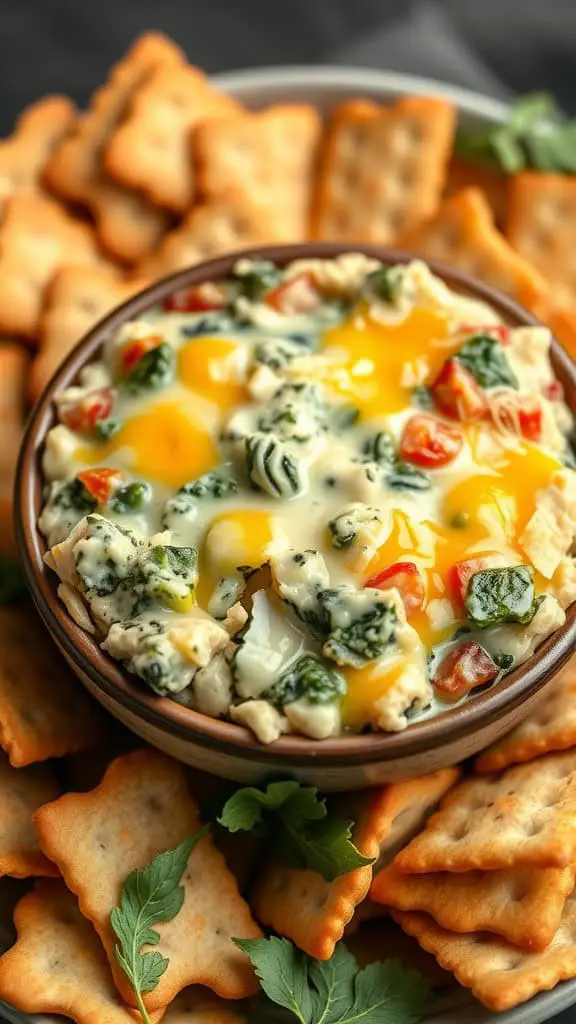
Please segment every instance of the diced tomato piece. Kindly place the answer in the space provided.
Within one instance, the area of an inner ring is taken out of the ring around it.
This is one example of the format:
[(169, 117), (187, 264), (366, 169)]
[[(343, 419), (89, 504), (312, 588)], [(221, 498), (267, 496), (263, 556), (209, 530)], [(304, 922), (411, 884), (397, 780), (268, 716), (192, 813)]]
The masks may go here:
[(279, 312), (286, 315), (292, 315), (312, 312), (319, 306), (322, 300), (311, 272), (304, 272), (270, 290), (264, 295), (264, 301)]
[(425, 586), (420, 572), (415, 564), (411, 562), (397, 562), (367, 580), (363, 586), (370, 588), (385, 589), (393, 587), (397, 588), (403, 601), (408, 619), (413, 614), (421, 609), (425, 598)]
[(519, 435), (530, 441), (538, 442), (541, 438), (543, 414), (541, 404), (536, 398), (523, 395), (521, 398), (510, 395), (505, 401), (500, 401), (492, 410), (494, 421), (499, 428)]
[(401, 458), (418, 465), (434, 468), (441, 467), (454, 460), (460, 451), (463, 441), (461, 432), (458, 428), (445, 423), (430, 415), (422, 413), (412, 416), (406, 423), (400, 440), (399, 453)]
[(99, 505), (105, 505), (108, 501), (116, 486), (121, 482), (122, 474), (117, 470), (110, 468), (99, 468), (97, 469), (83, 471), (77, 474), (77, 479), (79, 479), (88, 492), (97, 500)]
[(490, 682), (495, 679), (499, 672), (499, 667), (482, 646), (475, 642), (465, 642), (452, 649), (443, 659), (434, 674), (432, 681), (438, 694), (452, 699), (464, 696), (473, 688)]
[(97, 422), (108, 417), (113, 407), (113, 398), (112, 391), (108, 388), (102, 388), (93, 391), (77, 402), (63, 406), (59, 412), (60, 421), (72, 430), (84, 434), (89, 434), (93, 432)]
[(159, 346), (162, 342), (162, 337), (158, 335), (152, 335), (147, 337), (131, 340), (125, 345), (120, 355), (120, 366), (123, 374), (128, 374), (139, 361), (146, 353)]
[(226, 298), (222, 288), (212, 282), (207, 282), (185, 289), (181, 289), (174, 292), (163, 301), (164, 310), (170, 312), (201, 312), (224, 309), (226, 302)]
[(508, 344), (510, 339), (510, 327), (504, 324), (498, 325), (475, 325), (474, 324), (460, 324), (458, 329), (460, 333), (473, 335), (482, 334), (487, 334), (497, 339), (504, 345)]
[(564, 389), (562, 384), (559, 380), (554, 380), (542, 388), (543, 395), (550, 401), (561, 401), (564, 397)]
[(431, 389), (436, 405), (444, 415), (465, 422), (471, 422), (483, 418), (489, 408), (485, 395), (470, 372), (455, 358), (448, 359)]
[(490, 566), (484, 558), (473, 558), (471, 559), (459, 562), (451, 566), (448, 572), (448, 585), (453, 599), (460, 608), (463, 608), (469, 582), (472, 576), (476, 573)]

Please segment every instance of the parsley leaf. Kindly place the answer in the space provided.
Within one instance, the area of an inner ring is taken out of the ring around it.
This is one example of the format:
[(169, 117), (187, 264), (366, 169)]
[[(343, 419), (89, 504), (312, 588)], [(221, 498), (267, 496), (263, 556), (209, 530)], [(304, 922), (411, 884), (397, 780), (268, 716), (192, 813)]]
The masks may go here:
[(329, 815), (324, 801), (319, 799), (316, 788), (301, 786), (296, 780), (270, 783), (265, 791), (252, 787), (241, 788), (227, 801), (218, 820), (221, 825), (232, 832), (253, 830), (271, 840), (274, 854), (288, 866), (308, 868), (317, 872), (328, 882), (359, 867), (372, 863), (372, 859), (363, 857), (351, 840), (352, 823)]
[(330, 961), (318, 962), (294, 947), (288, 940), (273, 937), (268, 939), (234, 939), (235, 944), (246, 953), (253, 964), (265, 993), (272, 1002), (286, 1009), (302, 1024), (408, 1024), (419, 1024), (423, 1018), (429, 991), (428, 983), (418, 971), (403, 968), (398, 961), (373, 963), (359, 971), (355, 958), (343, 946), (338, 944)]
[(141, 994), (154, 990), (170, 961), (158, 951), (140, 953), (144, 945), (157, 945), (160, 938), (159, 933), (151, 927), (160, 922), (172, 920), (179, 912), (184, 902), (184, 890), (180, 883), (192, 851), (207, 830), (207, 825), (174, 849), (161, 852), (144, 869), (136, 869), (127, 877), (122, 890), (120, 906), (113, 909), (110, 918), (112, 928), (119, 942), (115, 947), (115, 957), (132, 986), (144, 1024), (151, 1024)]
[(20, 566), (15, 562), (4, 558), (0, 555), (0, 606), (13, 604), (19, 602), (27, 596), (27, 590)]

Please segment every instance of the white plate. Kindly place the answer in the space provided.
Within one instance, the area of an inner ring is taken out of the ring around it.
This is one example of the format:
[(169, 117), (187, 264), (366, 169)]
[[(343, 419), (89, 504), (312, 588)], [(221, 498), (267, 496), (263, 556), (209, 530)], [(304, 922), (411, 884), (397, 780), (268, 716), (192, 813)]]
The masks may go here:
[[(383, 102), (401, 95), (431, 95), (444, 97), (458, 106), (462, 120), (497, 124), (505, 119), (507, 109), (505, 104), (475, 92), (420, 77), (366, 69), (331, 66), (299, 66), (250, 69), (217, 75), (212, 79), (219, 87), (237, 97), (248, 107), (255, 108), (278, 102), (309, 102), (325, 112), (340, 101), (356, 97), (369, 97)], [(576, 1002), (576, 979), (564, 983), (507, 1013), (491, 1014), (463, 989), (452, 989), (437, 1000), (425, 1024), (542, 1024)], [(11, 1024), (47, 1024), (54, 1018), (25, 1016), (0, 1003), (0, 1011)], [(295, 1018), (267, 1013), (265, 1024), (288, 1024)], [(2, 938), (2, 922), (0, 918), (0, 943)]]

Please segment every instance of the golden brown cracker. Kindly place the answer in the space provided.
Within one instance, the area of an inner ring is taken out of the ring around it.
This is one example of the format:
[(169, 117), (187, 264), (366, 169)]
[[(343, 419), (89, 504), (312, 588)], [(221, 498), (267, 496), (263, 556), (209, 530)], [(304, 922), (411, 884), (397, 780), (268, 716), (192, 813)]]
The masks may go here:
[(267, 207), (269, 221), (274, 237), (282, 235), (285, 242), (303, 241), (308, 237), (311, 197), (318, 145), (321, 127), (319, 114), (313, 107), (303, 104), (280, 104), (259, 112), (242, 114), (232, 117), (222, 117), (199, 124), (193, 135), (192, 144), (197, 167), (199, 189), (207, 198), (220, 201), (230, 196)]
[(6, 756), (0, 753), (0, 876), (7, 875), (17, 878), (36, 876), (57, 876), (59, 872), (40, 850), (32, 819), (34, 813), (41, 805), (58, 797), (60, 790), (51, 768), (46, 765), (35, 765), (18, 769), (11, 766)]
[[(78, 897), (81, 910), (94, 925), (104, 945), (120, 992), (129, 1003), (135, 999), (114, 957), (115, 940), (110, 927), (110, 912), (119, 902), (122, 885), (132, 870), (146, 866), (158, 852), (175, 847), (200, 826), (197, 805), (190, 795), (183, 766), (154, 750), (145, 749), (119, 757), (111, 764), (100, 785), (89, 793), (69, 794), (40, 809), (35, 819), (42, 850), (58, 865), (67, 885)], [(203, 984), (225, 998), (243, 998), (258, 989), (254, 973), (246, 956), (232, 943), (232, 937), (260, 937), (261, 933), (254, 922), (221, 853), (215, 848), (209, 835), (204, 837), (193, 851), (182, 882), (186, 894), (183, 908), (172, 921), (158, 925), (160, 940), (157, 950), (170, 957), (170, 965), (155, 989), (144, 997), (149, 1011), (166, 1006), (180, 990), (191, 984)]]
[(474, 996), (494, 1012), (503, 1012), (529, 999), (537, 993), (551, 989), (560, 982), (576, 976), (576, 899), (573, 892), (567, 899), (559, 928), (549, 946), (539, 952), (528, 952), (517, 948), (499, 937), (480, 933), (458, 934), (445, 930), (428, 915), (415, 912), (393, 911), (393, 917), (408, 934), (416, 938), (422, 948), (433, 954), (443, 968), (453, 973), (460, 984), (472, 990)]
[(76, 110), (72, 102), (66, 97), (55, 95), (42, 98), (22, 112), (11, 135), (0, 141), (0, 213), (6, 199), (11, 195), (41, 191), (41, 176), (47, 161), (57, 145), (70, 133), (76, 121)]
[(569, 751), (509, 769), (499, 777), (490, 776), (467, 779), (447, 794), (438, 810), (429, 820), (426, 826), (397, 857), (396, 864), (401, 871), (420, 873), (439, 871), (497, 870), (514, 866), (563, 867), (574, 862), (576, 855), (576, 752)]
[(237, 101), (218, 92), (209, 85), (203, 72), (193, 66), (178, 66), (170, 63), (157, 68), (135, 92), (125, 119), (109, 140), (104, 156), (104, 164), (108, 173), (123, 186), (142, 192), (151, 201), (175, 213), (185, 213), (196, 197), (196, 185), (190, 143), (191, 133), (202, 120), (238, 113), (241, 109)]
[(444, 192), (445, 199), (465, 189), (472, 188), (482, 192), (490, 207), (495, 221), (499, 228), (503, 231), (506, 221), (508, 202), (508, 194), (509, 176), (503, 173), (499, 168), (475, 162), (470, 162), (454, 154), (448, 164), (447, 175)]
[(0, 959), (0, 997), (24, 1013), (55, 1013), (64, 1015), (79, 1024), (135, 1024), (132, 1012), (121, 1000), (114, 985), (106, 958), (97, 936), (89, 922), (80, 913), (76, 899), (65, 887), (62, 881), (39, 882), (34, 889), (23, 896), (15, 910), (15, 921), (18, 937), (16, 943)]
[(422, 97), (403, 97), (388, 107), (365, 100), (351, 100), (337, 106), (333, 112), (322, 154), (313, 220), (312, 234), (315, 239), (338, 241), (388, 243), (434, 213), (442, 193), (455, 125), (455, 108), (446, 100)]
[(576, 746), (576, 658), (572, 658), (566, 667), (546, 687), (539, 702), (513, 730), (481, 753), (475, 761), (475, 770), (480, 773), (499, 772), (511, 765), (526, 762), (545, 754), (565, 750)]
[(515, 251), (495, 226), (487, 200), (479, 190), (471, 188), (462, 191), (442, 203), (437, 212), (430, 220), (399, 237), (397, 244), (403, 248), (430, 259), (437, 259), (457, 269), (464, 271), (505, 292), (522, 304), (532, 309), (546, 292), (546, 284), (542, 276), (534, 267)]
[(23, 432), (25, 416), (25, 383), (30, 363), (29, 354), (22, 345), (13, 340), (0, 338), (0, 422), (1, 426), (0, 443), (0, 555), (11, 558), (16, 558), (16, 547), (13, 530), (12, 513), (15, 468)]
[(567, 175), (537, 172), (524, 172), (512, 177), (509, 189), (509, 198), (506, 225), (506, 235), (512, 247), (534, 266), (548, 281), (547, 297), (558, 307), (576, 307), (576, 263), (573, 256), (573, 241), (576, 230), (576, 178)]
[(181, 992), (169, 1006), (163, 1019), (164, 1024), (248, 1024), (248, 1012), (229, 1004), (198, 986), (194, 986)]
[(543, 949), (550, 943), (559, 925), (564, 905), (574, 886), (574, 867), (541, 869), (516, 867), (498, 871), (445, 872), (419, 875), (403, 874), (393, 862), (381, 871), (374, 880), (371, 890), (371, 898), (390, 907), (405, 911), (423, 911), (431, 915), (442, 927), (455, 932), (487, 931), (496, 933), (518, 946), (529, 949)]
[(19, 767), (95, 746), (105, 735), (105, 718), (99, 707), (88, 695), (66, 664), (31, 606), (23, 605), (15, 608), (0, 608), (0, 745), (6, 752), (12, 765)]
[(90, 267), (66, 266), (57, 271), (47, 289), (41, 315), (40, 338), (39, 350), (32, 366), (29, 384), (30, 397), (35, 402), (59, 365), (73, 348), (94, 325), (115, 307), (146, 286), (145, 278), (122, 280), (104, 267)]
[(98, 235), (102, 244), (116, 259), (129, 263), (142, 259), (155, 249), (170, 223), (165, 214), (143, 197), (116, 184), (104, 172), (101, 165), (102, 153), (112, 133), (121, 121), (135, 91), (155, 69), (165, 62), (182, 64), (183, 56), (179, 48), (164, 36), (149, 32), (138, 38), (121, 61), (113, 68), (106, 84), (93, 95), (88, 111), (81, 119), (75, 132), (58, 147), (46, 167), (45, 178), (51, 190), (67, 199), (84, 204), (90, 209), (96, 221)]
[(405, 968), (418, 970), (423, 974), (434, 988), (445, 988), (453, 985), (453, 976), (441, 968), (433, 956), (427, 953), (389, 917), (376, 919), (362, 924), (358, 931), (345, 939), (345, 945), (354, 956), (361, 968), (375, 961), (385, 961), (391, 959), (399, 959)]
[[(367, 895), (373, 875), (373, 865), (359, 868), (342, 876), (330, 883), (311, 870), (289, 868), (272, 860), (263, 869), (251, 898), (251, 905), (259, 921), (292, 940), (309, 955), (322, 960), (329, 960), (356, 908)], [(342, 817), (356, 817), (352, 839), (363, 855), (382, 862), (394, 855), (399, 845), (403, 845), (422, 825), (423, 821), (458, 776), (457, 769), (445, 769), (431, 775), (360, 794), (335, 801), (332, 809)]]

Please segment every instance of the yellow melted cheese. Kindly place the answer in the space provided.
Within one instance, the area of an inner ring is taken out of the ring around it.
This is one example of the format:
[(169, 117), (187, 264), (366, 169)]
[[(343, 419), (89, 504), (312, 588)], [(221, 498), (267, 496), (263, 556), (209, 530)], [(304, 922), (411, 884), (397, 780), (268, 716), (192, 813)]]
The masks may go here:
[(397, 659), (393, 663), (384, 667), (377, 663), (370, 663), (359, 669), (352, 668), (340, 669), (346, 679), (347, 691), (342, 700), (341, 707), (342, 723), (344, 727), (357, 731), (363, 728), (373, 717), (375, 703), (393, 686), (397, 683), (403, 673), (403, 663)]
[(243, 378), (242, 356), (244, 351), (244, 346), (232, 340), (206, 337), (192, 339), (179, 353), (179, 377), (186, 386), (217, 406), (224, 412), (245, 401), (247, 396)]

